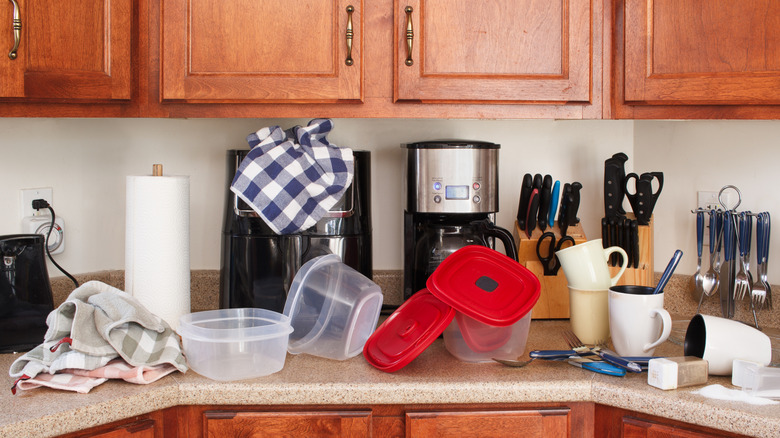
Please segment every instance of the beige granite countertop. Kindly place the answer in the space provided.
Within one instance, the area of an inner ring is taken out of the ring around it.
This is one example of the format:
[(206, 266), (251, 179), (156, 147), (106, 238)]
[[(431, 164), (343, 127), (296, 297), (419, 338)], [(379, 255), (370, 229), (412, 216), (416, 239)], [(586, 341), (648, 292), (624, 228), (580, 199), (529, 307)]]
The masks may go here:
[[(600, 375), (559, 362), (536, 361), (524, 368), (512, 368), (492, 363), (476, 364), (461, 362), (448, 353), (440, 338), (406, 367), (394, 373), (386, 373), (375, 369), (360, 356), (341, 362), (304, 355), (289, 355), (282, 371), (265, 377), (235, 382), (216, 382), (191, 371), (170, 375), (146, 387), (122, 382), (108, 382), (95, 388), (87, 395), (42, 388), (13, 395), (7, 390), (0, 393), (0, 436), (50, 436), (90, 427), (173, 406), (192, 404), (361, 404), (498, 403), (588, 401), (637, 411), (695, 424), (761, 437), (778, 436), (780, 429), (780, 405), (757, 406), (744, 403), (713, 400), (691, 393), (696, 387), (665, 391), (646, 385), (646, 373), (616, 377)], [(559, 333), (569, 327), (568, 321), (532, 321), (526, 352), (535, 349), (558, 349), (566, 347)], [(659, 355), (682, 356), (682, 346), (667, 341), (655, 353)], [(0, 366), (7, 370), (18, 355), (0, 355)], [(719, 383), (729, 387), (731, 379), (711, 377), (708, 384)], [(13, 382), (5, 373), (5, 387), (10, 388)]]

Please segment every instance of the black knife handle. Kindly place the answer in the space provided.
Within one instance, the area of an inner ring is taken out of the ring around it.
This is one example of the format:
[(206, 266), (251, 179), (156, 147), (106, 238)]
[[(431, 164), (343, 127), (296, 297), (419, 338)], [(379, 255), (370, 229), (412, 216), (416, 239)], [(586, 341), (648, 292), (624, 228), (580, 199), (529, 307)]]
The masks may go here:
[(639, 244), (638, 227), (638, 223), (635, 219), (631, 221), (632, 247), (632, 252), (634, 253), (633, 268), (639, 268), (640, 251)]
[(578, 182), (573, 182), (571, 185), (571, 199), (572, 201), (567, 210), (567, 225), (573, 226), (580, 222), (579, 218), (577, 217), (578, 209), (579, 209), (581, 196), (580, 191), (582, 187), (582, 184)]
[(519, 229), (524, 230), (529, 201), (533, 184), (533, 177), (530, 173), (526, 173), (523, 178), (517, 216), (517, 220)]
[(540, 199), (537, 218), (539, 228), (544, 232), (547, 226), (550, 200), (552, 196), (552, 179), (551, 175), (545, 175), (543, 181), (542, 188), (540, 192)]

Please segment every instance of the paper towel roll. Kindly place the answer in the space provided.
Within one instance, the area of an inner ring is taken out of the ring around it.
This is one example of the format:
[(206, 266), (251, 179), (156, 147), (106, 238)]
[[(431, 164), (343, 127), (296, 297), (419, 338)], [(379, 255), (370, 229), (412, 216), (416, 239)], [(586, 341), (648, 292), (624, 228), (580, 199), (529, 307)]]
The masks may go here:
[(189, 213), (189, 176), (127, 176), (126, 196), (125, 290), (136, 298), (149, 310), (163, 319), (176, 331), (180, 316), (191, 312), (190, 301)]

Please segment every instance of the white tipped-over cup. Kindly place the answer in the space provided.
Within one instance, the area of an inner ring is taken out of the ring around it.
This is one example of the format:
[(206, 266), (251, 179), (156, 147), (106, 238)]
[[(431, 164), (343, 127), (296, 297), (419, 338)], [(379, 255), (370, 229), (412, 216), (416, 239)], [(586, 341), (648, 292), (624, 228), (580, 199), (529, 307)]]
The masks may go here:
[[(606, 290), (615, 285), (623, 274), (628, 264), (628, 258), (626, 253), (622, 248), (615, 246), (603, 248), (602, 239), (595, 239), (560, 250), (555, 253), (560, 263), (566, 277), (569, 286), (577, 289), (588, 290)], [(611, 277), (607, 263), (611, 255), (616, 252), (622, 256), (621, 270), (613, 277)]]
[(768, 336), (755, 328), (738, 321), (707, 315), (697, 314), (691, 319), (686, 332), (684, 343), (684, 355), (702, 358), (708, 361), (710, 375), (718, 375), (727, 376), (732, 374), (733, 360), (738, 359), (755, 362), (765, 366), (770, 364), (772, 354), (771, 341)]

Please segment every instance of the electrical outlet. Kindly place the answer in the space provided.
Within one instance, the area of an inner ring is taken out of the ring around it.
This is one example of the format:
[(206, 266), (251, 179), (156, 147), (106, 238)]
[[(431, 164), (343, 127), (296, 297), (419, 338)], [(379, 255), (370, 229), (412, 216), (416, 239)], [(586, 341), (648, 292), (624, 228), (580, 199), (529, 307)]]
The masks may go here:
[(21, 208), (20, 210), (22, 218), (46, 214), (50, 214), (48, 210), (38, 211), (32, 208), (32, 201), (36, 199), (43, 199), (53, 206), (53, 189), (49, 187), (46, 188), (22, 189), (21, 194)]
[(718, 191), (697, 191), (698, 199), (697, 206), (699, 209), (708, 210), (717, 209), (720, 205), (718, 198)]

